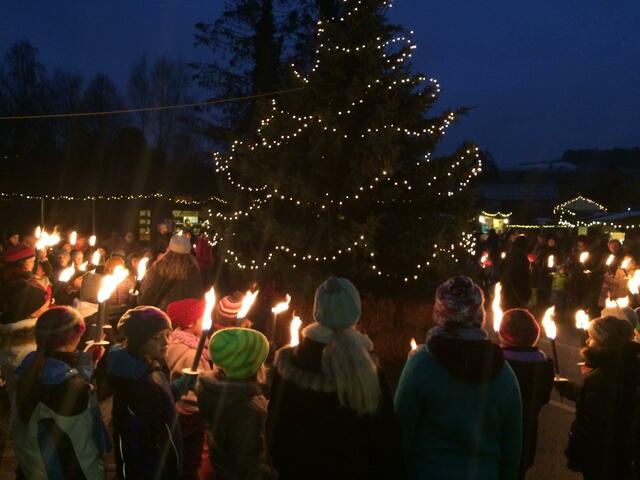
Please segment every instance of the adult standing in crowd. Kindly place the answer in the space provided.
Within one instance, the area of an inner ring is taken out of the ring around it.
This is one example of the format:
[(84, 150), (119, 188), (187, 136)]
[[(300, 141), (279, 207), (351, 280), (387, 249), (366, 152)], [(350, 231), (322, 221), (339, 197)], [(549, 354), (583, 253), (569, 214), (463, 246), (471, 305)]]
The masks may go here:
[(295, 479), (403, 479), (403, 462), (399, 444), (400, 436), (389, 390), (372, 354), (373, 344), (369, 338), (356, 330), (361, 311), (360, 296), (354, 285), (347, 279), (331, 277), (316, 289), (313, 313), (315, 322), (304, 329), (302, 342), (296, 347), (284, 347), (277, 352), (269, 406), (268, 429), (269, 447), (274, 465), (282, 480)]
[(518, 479), (524, 480), (527, 471), (534, 463), (537, 445), (538, 427), (538, 416), (542, 407), (549, 402), (554, 379), (554, 369), (552, 360), (545, 355), (536, 345), (540, 334), (540, 327), (537, 321), (529, 311), (522, 309), (513, 309), (505, 312), (500, 326), (499, 334), (500, 343), (505, 359), (516, 375), (521, 394), (523, 410), (523, 438), (522, 455)]
[(42, 313), (48, 309), (50, 301), (50, 291), (45, 290), (34, 278), (32, 272), (35, 262), (35, 251), (28, 247), (18, 245), (7, 250), (3, 257), (5, 265), (1, 274), (0, 303), (0, 365), (4, 379), (8, 382), (9, 390), (13, 391), (12, 373), (26, 355), (36, 349), (35, 338), (35, 330), (36, 320)]
[(514, 240), (512, 247), (507, 255), (503, 265), (501, 278), (502, 286), (502, 308), (506, 310), (513, 308), (524, 308), (528, 305), (531, 295), (529, 261), (527, 255), (528, 242), (526, 236), (522, 235), (518, 235)]
[(634, 329), (628, 321), (611, 316), (606, 316), (591, 321), (589, 325), (587, 345), (582, 351), (587, 372), (581, 388), (566, 382), (558, 383), (559, 393), (576, 401), (576, 416), (570, 431), (568, 447), (565, 452), (570, 470), (581, 472), (586, 480), (614, 479), (619, 480), (636, 479), (640, 473), (638, 462), (640, 458), (640, 397), (638, 389), (640, 385), (640, 345), (632, 341)]
[(191, 245), (189, 239), (183, 235), (174, 235), (169, 242), (168, 252), (153, 264), (147, 272), (141, 286), (138, 301), (139, 305), (153, 305), (165, 311), (169, 303), (188, 298), (200, 298), (203, 292), (202, 281), (197, 263), (191, 252)]
[(522, 438), (522, 405), (517, 380), (511, 368), (505, 363), (501, 349), (488, 339), (488, 334), (483, 327), (485, 318), (483, 291), (467, 277), (459, 276), (449, 280), (437, 288), (433, 316), (437, 325), (428, 332), (427, 343), (411, 355), (404, 368), (396, 394), (395, 405), (402, 428), (404, 449), (411, 479), (452, 479), (479, 480), (494, 479), (509, 480), (517, 478), (520, 461)]

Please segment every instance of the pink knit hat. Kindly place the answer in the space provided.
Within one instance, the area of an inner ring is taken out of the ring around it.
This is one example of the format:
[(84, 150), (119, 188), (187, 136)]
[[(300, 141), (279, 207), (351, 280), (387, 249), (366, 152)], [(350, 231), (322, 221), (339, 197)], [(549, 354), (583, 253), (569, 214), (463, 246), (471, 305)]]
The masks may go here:
[(237, 315), (242, 307), (242, 303), (244, 296), (242, 292), (237, 291), (230, 295), (223, 297), (216, 305), (213, 312), (213, 319), (216, 329), (232, 327), (236, 327)]
[(540, 333), (540, 326), (534, 317), (528, 310), (522, 309), (510, 309), (505, 312), (499, 330), (499, 335), (501, 344), (507, 347), (532, 347), (537, 343)]

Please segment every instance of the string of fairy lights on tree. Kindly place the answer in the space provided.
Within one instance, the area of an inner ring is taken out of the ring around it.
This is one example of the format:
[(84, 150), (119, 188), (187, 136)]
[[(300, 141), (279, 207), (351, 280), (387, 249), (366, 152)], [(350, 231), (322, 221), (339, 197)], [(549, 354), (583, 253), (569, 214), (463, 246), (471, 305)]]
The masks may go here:
[(62, 195), (40, 194), (12, 193), (0, 192), (0, 198), (12, 199), (37, 200), (66, 201), (127, 201), (136, 200), (163, 199), (178, 204), (201, 205), (213, 202), (217, 202), (223, 204), (227, 204), (227, 201), (215, 195), (202, 200), (191, 199), (162, 193), (142, 194), (103, 195), (88, 195), (84, 196)]
[[(336, 197), (326, 193), (321, 200), (310, 200), (286, 191), (282, 186), (270, 186), (267, 182), (252, 186), (234, 177), (233, 165), (237, 156), (262, 150), (273, 151), (286, 145), (312, 127), (317, 128), (322, 132), (339, 135), (346, 140), (352, 136), (362, 139), (388, 131), (417, 139), (429, 135), (434, 142), (441, 137), (455, 120), (455, 112), (445, 112), (440, 120), (423, 129), (412, 129), (392, 122), (373, 128), (368, 128), (358, 133), (339, 131), (329, 120), (318, 114), (296, 115), (278, 107), (278, 103), (272, 99), (270, 115), (262, 119), (256, 131), (258, 137), (257, 141), (251, 142), (236, 140), (232, 143), (228, 154), (212, 153), (216, 172), (234, 190), (252, 195), (247, 207), (227, 213), (209, 211), (210, 218), (230, 222), (235, 222), (261, 209), (269, 201), (284, 201), (303, 208), (316, 207), (320, 213), (330, 207), (343, 207), (349, 202), (360, 201), (366, 193), (383, 184), (405, 191), (417, 190), (428, 191), (439, 197), (451, 197), (467, 188), (471, 180), (482, 172), (482, 164), (478, 146), (470, 146), (460, 153), (444, 172), (419, 180), (404, 178), (386, 170), (379, 171), (368, 183), (356, 187), (352, 192)], [(306, 252), (280, 242), (262, 254), (262, 260), (248, 258), (231, 248), (227, 248), (224, 261), (241, 270), (258, 270), (268, 267), (278, 255), (290, 256), (290, 266), (295, 269), (303, 262), (318, 263), (336, 261), (340, 256), (361, 252), (372, 261), (371, 268), (379, 276), (392, 277), (391, 273), (382, 271), (375, 261), (376, 255), (369, 247), (371, 240), (364, 234), (358, 234), (356, 240), (328, 253)], [(362, 3), (343, 0), (344, 3), (355, 3), (354, 7), (343, 14), (317, 23), (317, 38), (319, 42), (314, 63), (306, 77), (292, 66), (294, 77), (307, 85), (320, 66), (322, 52), (355, 54), (371, 49), (379, 50), (390, 70), (396, 70), (398, 66), (411, 57), (411, 53), (416, 47), (408, 36), (401, 35), (383, 42), (379, 36), (375, 42), (349, 47), (334, 45), (328, 40), (321, 38), (325, 32), (324, 25), (331, 22), (342, 22), (358, 10)], [(427, 92), (434, 102), (441, 90), (437, 79), (420, 76), (408, 76), (387, 82), (379, 78), (368, 82), (363, 94), (345, 107), (334, 112), (335, 117), (342, 118), (353, 114), (359, 106), (364, 105), (372, 92), (382, 89), (388, 91), (398, 87), (417, 86), (426, 81), (429, 85), (417, 95)], [(437, 257), (445, 255), (458, 262), (457, 252), (462, 251), (470, 255), (475, 255), (475, 239), (472, 233), (463, 233), (460, 241), (444, 246), (435, 245), (430, 257), (417, 264), (414, 274), (401, 276), (405, 282), (418, 279)], [(276, 120), (285, 119), (296, 124), (289, 132), (269, 138), (267, 128), (273, 125)], [(469, 160), (473, 163), (467, 176), (461, 179), (457, 186), (443, 186), (444, 181), (452, 177), (455, 169), (466, 165)], [(401, 50), (393, 55), (387, 55), (386, 48), (402, 44)], [(428, 152), (417, 166), (433, 161)], [(391, 2), (381, 2), (384, 6), (391, 7)]]

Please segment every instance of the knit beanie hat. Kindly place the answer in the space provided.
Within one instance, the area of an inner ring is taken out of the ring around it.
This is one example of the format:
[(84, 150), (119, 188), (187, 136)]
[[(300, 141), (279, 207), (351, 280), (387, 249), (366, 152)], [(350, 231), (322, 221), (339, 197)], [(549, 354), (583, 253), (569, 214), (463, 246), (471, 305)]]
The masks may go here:
[(212, 335), (209, 345), (210, 357), (214, 364), (222, 368), (228, 378), (238, 380), (246, 379), (256, 374), (261, 366), (265, 361), (269, 352), (269, 342), (263, 334), (255, 330), (244, 328), (234, 327), (217, 331)]
[(501, 344), (507, 347), (532, 347), (537, 343), (540, 333), (540, 326), (534, 317), (528, 310), (516, 308), (517, 309), (511, 309), (505, 312), (500, 326), (499, 333)]
[(628, 306), (621, 307), (617, 305), (613, 307), (608, 307), (604, 308), (601, 312), (601, 317), (610, 316), (615, 317), (622, 320), (626, 320), (634, 329), (638, 328), (638, 315), (637, 311), (632, 308)]
[(35, 250), (27, 246), (21, 245), (17, 245), (8, 248), (3, 256), (3, 261), (6, 263), (11, 263), (26, 259), (35, 256)]
[(436, 291), (433, 315), (435, 322), (440, 325), (457, 326), (464, 328), (481, 327), (483, 323), (485, 314), (483, 305), (484, 299), (482, 289), (477, 285), (467, 276), (458, 276), (450, 279), (440, 285)]
[(192, 298), (181, 300), (169, 303), (167, 307), (167, 313), (171, 321), (174, 328), (186, 329), (196, 324), (203, 316), (205, 309), (206, 302), (204, 300)]
[(361, 302), (358, 290), (348, 279), (331, 276), (316, 289), (314, 301), (313, 314), (315, 321), (327, 327), (335, 329), (342, 329), (350, 327), (354, 325), (358, 322), (361, 312)]
[(589, 325), (588, 330), (589, 336), (606, 348), (613, 348), (621, 346), (631, 341), (633, 334), (633, 328), (627, 321), (611, 316), (607, 316), (593, 319)]
[(167, 329), (172, 329), (171, 319), (161, 310), (152, 306), (140, 306), (127, 310), (120, 319), (117, 326), (118, 331), (122, 333), (127, 339), (127, 349), (131, 352), (136, 352), (140, 351), (146, 342), (160, 331)]
[(70, 344), (80, 338), (85, 329), (85, 322), (81, 315), (73, 308), (66, 306), (57, 306), (50, 309), (45, 312), (37, 319), (35, 327), (35, 338), (38, 349), (45, 350), (49, 350), (61, 347)]
[(178, 235), (176, 234), (171, 237), (169, 244), (169, 251), (181, 254), (191, 254), (191, 245), (190, 240), (187, 236), (183, 235)]
[(216, 328), (225, 328), (231, 326), (236, 326), (237, 315), (241, 309), (244, 296), (243, 292), (235, 291), (232, 295), (228, 295), (222, 298), (216, 305), (213, 312), (213, 320), (216, 325)]

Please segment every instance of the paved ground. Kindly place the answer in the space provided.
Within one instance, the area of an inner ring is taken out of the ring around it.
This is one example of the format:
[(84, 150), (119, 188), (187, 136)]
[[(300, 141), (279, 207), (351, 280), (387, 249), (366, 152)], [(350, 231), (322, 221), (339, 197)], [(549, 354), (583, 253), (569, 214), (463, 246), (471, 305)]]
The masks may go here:
[[(561, 399), (555, 392), (552, 401), (542, 411), (540, 417), (538, 447), (536, 463), (527, 476), (527, 480), (580, 480), (581, 476), (567, 470), (563, 453), (567, 440), (567, 435), (575, 412), (573, 403)], [(575, 330), (571, 327), (567, 328), (560, 325), (556, 345), (559, 357), (561, 374), (573, 381), (580, 381), (579, 367), (575, 364), (579, 361), (579, 349), (584, 341), (584, 334)], [(4, 450), (0, 465), (0, 480), (14, 479), (15, 457), (10, 442)], [(0, 432), (3, 428), (3, 421), (6, 417), (6, 405), (0, 400)], [(542, 348), (547, 354), (552, 355), (549, 342), (543, 339), (540, 343)]]

